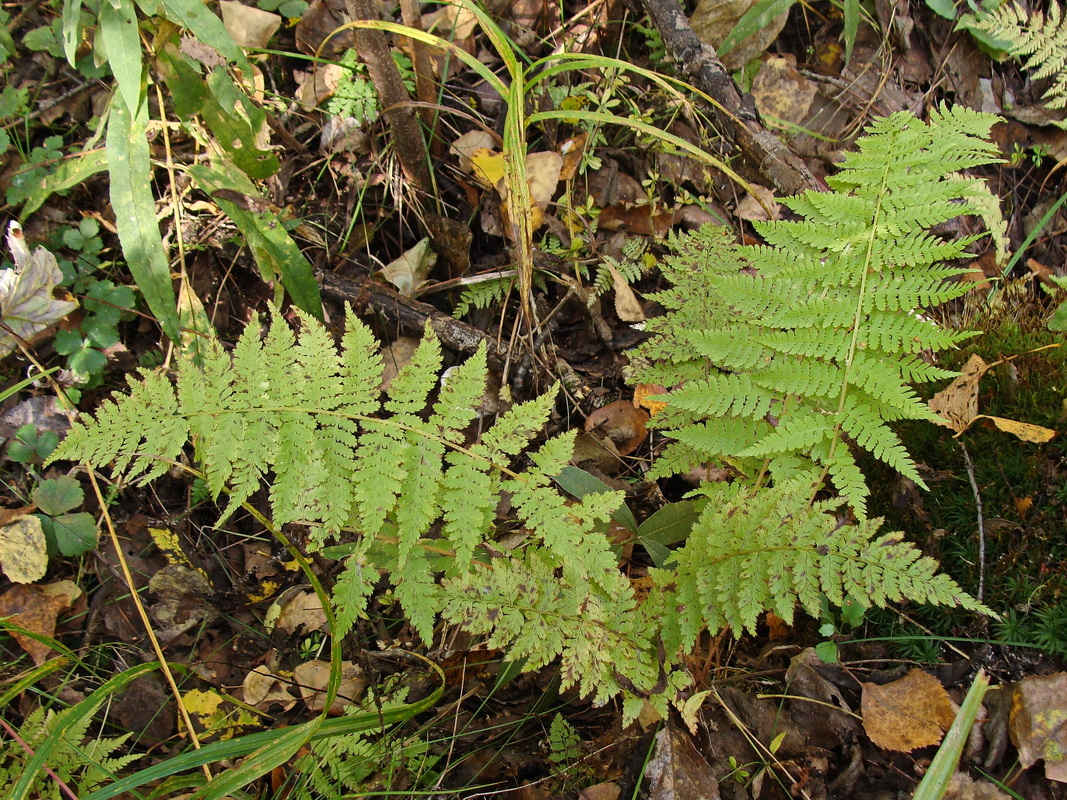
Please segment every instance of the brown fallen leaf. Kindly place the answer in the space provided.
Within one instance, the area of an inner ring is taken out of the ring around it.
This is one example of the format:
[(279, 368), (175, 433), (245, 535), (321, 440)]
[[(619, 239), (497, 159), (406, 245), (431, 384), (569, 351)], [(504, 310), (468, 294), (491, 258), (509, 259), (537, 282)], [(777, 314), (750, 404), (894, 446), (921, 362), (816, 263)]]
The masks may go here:
[(1042, 758), (1045, 762), (1045, 773), (1049, 779), (1067, 783), (1067, 672), (1054, 675), (1025, 678), (1015, 686), (1009, 720), (1009, 732), (1011, 740), (1019, 752), (1019, 761), (1025, 768)]
[(618, 270), (609, 262), (605, 262), (612, 276), (615, 299), (615, 311), (621, 321), (630, 323), (641, 322), (646, 319), (642, 306), (635, 293)]
[(661, 800), (718, 800), (720, 796), (717, 781), (710, 765), (697, 749), (686, 732), (669, 722), (656, 736), (656, 743), (653, 755), (647, 766), (646, 775), (650, 783), (649, 796)]
[[(16, 584), (0, 595), (0, 617), (7, 617), (10, 622), (31, 633), (50, 638), (54, 637), (57, 617), (72, 604), (69, 592), (63, 591), (48, 593), (41, 587)], [(53, 649), (37, 639), (15, 630), (10, 630), (12, 636), (37, 665), (45, 663)]]
[[(298, 665), (294, 670), (293, 676), (299, 687), (301, 695), (311, 712), (321, 712), (325, 705), (326, 692), (330, 677), (331, 666), (329, 662), (318, 660), (311, 660)], [(341, 685), (328, 713), (335, 716), (343, 714), (345, 708), (359, 700), (367, 686), (367, 681), (361, 668), (353, 662), (343, 661), (341, 665)]]
[(918, 748), (938, 744), (956, 716), (947, 693), (936, 678), (922, 670), (916, 668), (911, 670), (901, 679), (882, 685), (862, 683), (861, 709), (864, 729), (874, 744), (884, 749), (902, 752), (909, 752)]
[(929, 402), (930, 408), (946, 421), (937, 423), (951, 428), (957, 432), (961, 432), (967, 428), (978, 412), (977, 398), (979, 381), (989, 367), (979, 355), (973, 354), (958, 377), (947, 387), (936, 394)]
[(616, 446), (620, 455), (627, 455), (638, 447), (647, 435), (646, 426), (649, 419), (648, 413), (625, 400), (619, 400), (598, 409), (588, 416), (584, 425), (584, 432), (597, 432), (609, 438)]

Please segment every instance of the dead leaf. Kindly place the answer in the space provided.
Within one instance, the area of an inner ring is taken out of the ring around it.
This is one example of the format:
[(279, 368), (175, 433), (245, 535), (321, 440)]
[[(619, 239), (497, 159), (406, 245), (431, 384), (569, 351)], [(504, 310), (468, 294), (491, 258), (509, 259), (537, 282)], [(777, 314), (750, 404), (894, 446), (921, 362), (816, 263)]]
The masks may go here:
[(381, 271), (382, 276), (396, 287), (401, 294), (410, 297), (415, 290), (424, 283), (437, 261), (437, 254), (430, 248), (430, 241), (428, 237), (424, 238), (396, 259), (385, 266)]
[(284, 631), (289, 634), (306, 635), (314, 631), (324, 629), (326, 625), (326, 616), (321, 601), (314, 592), (300, 587), (294, 587), (282, 594), (268, 611), (266, 623), (270, 629), (269, 622), (276, 616), (273, 627)]
[(979, 355), (973, 354), (968, 361), (961, 374), (947, 387), (936, 394), (929, 402), (930, 409), (946, 421), (938, 423), (954, 430), (958, 433), (965, 430), (977, 414), (977, 399), (979, 382), (989, 367)]
[(861, 709), (864, 729), (874, 744), (884, 749), (902, 752), (910, 752), (918, 748), (938, 744), (955, 717), (951, 701), (938, 680), (925, 671), (916, 668), (909, 671), (903, 678), (884, 685), (862, 683)]
[[(325, 703), (326, 689), (330, 675), (330, 663), (319, 660), (311, 660), (297, 666), (294, 671), (294, 678), (299, 686), (301, 694), (309, 709), (315, 713), (323, 710)], [(331, 715), (341, 715), (346, 707), (354, 703), (360, 699), (367, 685), (367, 681), (361, 668), (353, 662), (343, 661), (341, 665), (342, 672), (341, 683), (338, 693), (329, 711)]]
[[(758, 0), (700, 0), (690, 20), (692, 29), (702, 41), (717, 49), (744, 14), (755, 4)], [(740, 43), (727, 53), (721, 56), (721, 61), (728, 71), (738, 70), (764, 52), (784, 28), (789, 12), (783, 12), (773, 19), (764, 27)]]
[(605, 262), (612, 276), (615, 296), (615, 311), (620, 320), (630, 323), (646, 321), (642, 305), (632, 289), (618, 270), (609, 262)]
[(471, 158), (480, 151), (491, 154), (498, 140), (486, 130), (476, 129), (463, 134), (453, 141), (449, 148), (449, 153), (457, 157), (460, 169), (465, 174), (470, 174), (475, 168)]
[(664, 400), (654, 400), (650, 398), (661, 396), (666, 396), (668, 392), (666, 388), (660, 385), (654, 384), (639, 384), (635, 387), (633, 405), (644, 408), (649, 411), (651, 418), (668, 406), (668, 402)]
[(261, 49), (265, 48), (282, 23), (282, 16), (232, 0), (220, 0), (220, 6), (224, 26), (240, 47)]
[[(72, 605), (68, 588), (51, 593), (42, 590), (42, 586), (14, 585), (0, 596), (0, 617), (8, 617), (9, 621), (31, 633), (50, 638), (54, 637), (56, 622), (59, 615)], [(9, 630), (12, 636), (37, 665), (44, 663), (49, 657), (52, 650), (48, 645), (16, 630)]]
[(484, 147), (476, 147), (467, 156), (471, 164), (473, 177), (486, 188), (495, 188), (503, 179), (506, 160), (503, 153)]
[(1044, 759), (1046, 776), (1050, 779), (1067, 783), (1067, 673), (1061, 673), (1055, 675), (1025, 678), (1015, 686), (1009, 720), (1009, 731), (1011, 739), (1019, 750), (1019, 760), (1023, 767), (1028, 767), (1040, 759)]
[(417, 338), (400, 336), (387, 346), (382, 348), (381, 352), (383, 356), (384, 366), (382, 375), (381, 392), (388, 392), (391, 384), (401, 369), (410, 362), (421, 340)]
[(1056, 431), (1044, 427), (1008, 419), (980, 414), (975, 416), (972, 421), (979, 419), (989, 419), (1000, 430), (1014, 435), (1024, 441), (1041, 444), (1049, 441), (1056, 435)]
[(288, 711), (295, 705), (298, 699), (287, 690), (291, 682), (273, 674), (266, 666), (261, 665), (248, 672), (242, 685), (242, 698), (244, 702), (263, 711), (269, 711), (272, 705), (280, 704), (283, 710)]
[(770, 56), (765, 59), (752, 83), (752, 94), (760, 113), (766, 117), (771, 124), (793, 123), (800, 126), (806, 121), (817, 91), (816, 84), (804, 77), (796, 68), (796, 58), (790, 56)]
[(763, 221), (781, 219), (781, 205), (774, 199), (774, 191), (766, 187), (755, 185), (750, 187), (750, 193), (746, 194), (737, 205), (736, 215), (749, 221)]
[(625, 400), (618, 400), (593, 412), (585, 419), (584, 431), (588, 433), (595, 431), (611, 440), (616, 446), (620, 455), (627, 455), (638, 447), (647, 435), (646, 426), (649, 419), (648, 413)]
[(656, 743), (653, 755), (647, 765), (646, 774), (650, 782), (649, 795), (657, 800), (716, 800), (720, 797), (718, 783), (708, 762), (700, 753), (684, 731), (669, 723), (656, 736)]
[(157, 601), (149, 607), (149, 613), (156, 627), (156, 634), (162, 643), (169, 644), (190, 629), (214, 621), (220, 613), (207, 599), (212, 595), (212, 586), (203, 572), (180, 564), (168, 564), (151, 576), (148, 585), (149, 591), (156, 595)]
[(46, 573), (48, 560), (46, 539), (39, 518), (31, 514), (24, 514), (0, 527), (0, 561), (4, 574), (12, 581), (18, 583), (32, 583), (42, 578)]
[(15, 269), (0, 269), (0, 316), (5, 327), (0, 332), (0, 358), (15, 350), (19, 343), (29, 341), (37, 334), (64, 317), (79, 306), (70, 293), (60, 286), (63, 277), (54, 255), (42, 247), (38, 247), (31, 255), (23, 236), (21, 226), (16, 222), (10, 222), (7, 241)]

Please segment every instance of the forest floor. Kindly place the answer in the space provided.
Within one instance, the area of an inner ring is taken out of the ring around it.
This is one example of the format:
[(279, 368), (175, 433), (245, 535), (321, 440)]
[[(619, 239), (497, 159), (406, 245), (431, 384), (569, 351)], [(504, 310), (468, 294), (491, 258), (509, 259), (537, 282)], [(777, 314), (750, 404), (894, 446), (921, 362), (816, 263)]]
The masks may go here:
[[(153, 192), (180, 302), (199, 309), (227, 344), (283, 294), (252, 256), (247, 225), (284, 224), (308, 261), (334, 328), (350, 303), (384, 343), (385, 361), (401, 369), (429, 321), (455, 364), (485, 340), (495, 385), (521, 400), (563, 381), (552, 428), (581, 430), (574, 464), (626, 493), (640, 519), (687, 492), (684, 483), (643, 477), (662, 439), (649, 434), (629, 376), (629, 351), (646, 338), (641, 322), (663, 311), (647, 297), (665, 285), (655, 265), (669, 234), (708, 223), (728, 226), (748, 244), (761, 241), (752, 223), (788, 213), (775, 198), (821, 187), (871, 120), (904, 110), (923, 118), (942, 103), (1000, 114), (993, 133), (1004, 162), (975, 172), (1001, 201), (1013, 260), (1005, 265), (979, 242), (973, 290), (937, 318), (947, 325), (984, 331), (941, 365), (961, 370), (975, 352), (993, 365), (977, 391), (980, 412), (1061, 431), (1067, 418), (1067, 373), (1055, 278), (1065, 275), (1067, 131), (1041, 101), (1046, 86), (926, 4), (881, 0), (862, 6), (858, 30), (845, 46), (842, 10), (831, 2), (776, 3), (757, 33), (716, 62), (729, 86), (703, 87), (728, 115), (694, 92), (682, 103), (642, 73), (582, 67), (538, 82), (524, 98), (528, 112), (566, 110), (530, 133), (527, 169), (538, 210), (530, 307), (541, 323), (532, 336), (524, 324), (516, 261), (498, 184), (487, 176), (503, 161), (506, 102), (460, 60), (432, 54), (433, 85), (406, 84), (427, 146), (421, 164), (406, 161), (397, 131), (378, 115), (372, 82), (357, 57), (344, 3), (262, 0), (257, 5), (222, 2), (227, 29), (255, 55), (258, 103), (269, 113), (256, 142), (279, 166), (245, 194), (228, 187), (207, 193), (182, 172), (212, 148), (178, 123), (151, 127)], [(978, 424), (957, 440), (945, 428), (911, 422), (898, 429), (931, 490), (871, 465), (872, 515), (883, 516), (1000, 618), (914, 607), (761, 620), (757, 636), (707, 636), (687, 663), (704, 704), (686, 719), (643, 717), (625, 728), (617, 704), (596, 706), (562, 685), (553, 665), (524, 674), (477, 638), (442, 623), (428, 648), (382, 586), (348, 640), (353, 680), (371, 689), (361, 709), (373, 717), (430, 695), (426, 658), (442, 670), (446, 685), (433, 704), (309, 757), (307, 750), (231, 796), (269, 798), (376, 796), (563, 798), (910, 798), (979, 668), (994, 685), (965, 754), (951, 797), (1065, 798), (1067, 611), (1067, 448), (1062, 435), (1038, 444)], [(119, 776), (190, 753), (186, 714), (205, 744), (306, 721), (320, 710), (329, 672), (327, 618), (307, 579), (254, 516), (240, 511), (223, 523), (202, 486), (176, 468), (144, 488), (113, 484), (106, 498), (116, 534), (97, 533), (102, 511), (82, 473), (41, 463), (70, 425), (50, 383), (23, 385), (30, 351), (87, 414), (141, 370), (164, 364), (167, 344), (120, 249), (106, 171), (86, 165), (63, 172), (73, 155), (99, 148), (119, 57), (92, 46), (98, 4), (86, 4), (74, 68), (64, 58), (63, 2), (4, 4), (1, 192), (27, 243), (53, 252), (78, 310), (0, 362), (3, 523), (37, 509), (53, 527), (47, 574), (36, 582), (12, 579), (13, 546), (0, 531), (0, 774), (14, 782), (36, 752), (46, 766), (26, 797), (83, 797)], [(499, 73), (507, 59), (532, 61), (554, 53), (585, 53), (696, 82), (674, 31), (660, 31), (669, 3), (492, 1), (487, 12), (508, 38), (493, 40), (467, 11), (426, 3), (420, 22)], [(153, 637), (174, 669), (181, 700), (155, 670), (120, 687), (63, 749), (36, 711), (81, 708), (110, 677), (154, 659)], [(750, 4), (704, 2), (691, 27), (717, 47)], [(122, 794), (131, 797), (188, 797), (203, 775), (194, 768)], [(665, 131), (727, 164), (740, 181), (642, 133), (641, 124)], [(149, 53), (172, 34), (140, 5), (140, 36)], [(392, 52), (408, 78), (420, 49), (391, 36)], [(412, 22), (419, 4), (374, 5), (383, 19)], [(148, 83), (152, 119), (174, 113), (166, 96)], [(635, 580), (650, 562), (639, 546), (622, 560)], [(617, 127), (579, 117), (582, 110), (615, 115)], [(130, 594), (134, 588), (150, 612), (151, 637)], [(317, 557), (313, 567), (328, 582), (331, 563)], [(883, 685), (902, 694), (875, 701)], [(150, 77), (164, 61), (145, 58)], [(131, 731), (110, 753), (106, 741)]]

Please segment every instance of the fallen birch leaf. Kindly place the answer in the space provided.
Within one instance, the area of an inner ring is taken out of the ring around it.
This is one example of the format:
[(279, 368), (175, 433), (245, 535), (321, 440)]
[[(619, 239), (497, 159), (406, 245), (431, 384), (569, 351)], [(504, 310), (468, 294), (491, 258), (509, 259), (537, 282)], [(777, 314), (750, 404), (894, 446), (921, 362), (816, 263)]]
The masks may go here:
[(34, 582), (42, 578), (45, 574), (48, 562), (46, 538), (39, 518), (31, 514), (25, 514), (0, 527), (0, 564), (5, 575), (13, 582), (25, 584)]
[[(68, 587), (60, 587), (55, 591), (44, 591), (45, 587), (14, 585), (0, 596), (0, 617), (9, 618), (10, 622), (29, 632), (48, 638), (54, 637), (57, 617), (71, 605), (71, 595)], [(12, 636), (37, 665), (44, 663), (50, 656), (52, 648), (35, 638), (14, 630), (9, 630)], [(65, 580), (63, 584), (71, 583)]]
[(874, 744), (883, 749), (906, 752), (939, 743), (955, 717), (951, 701), (939, 681), (927, 672), (917, 668), (911, 670), (902, 678), (884, 685), (862, 683), (861, 711), (864, 729)]

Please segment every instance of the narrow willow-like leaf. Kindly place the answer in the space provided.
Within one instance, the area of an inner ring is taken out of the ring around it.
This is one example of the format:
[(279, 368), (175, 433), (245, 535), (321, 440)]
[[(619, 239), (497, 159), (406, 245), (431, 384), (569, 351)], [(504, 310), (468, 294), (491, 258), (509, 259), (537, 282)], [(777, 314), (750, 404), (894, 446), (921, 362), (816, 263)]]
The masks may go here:
[(149, 308), (160, 323), (164, 332), (172, 341), (180, 342), (175, 295), (171, 279), (169, 262), (156, 219), (155, 199), (152, 193), (150, 152), (146, 136), (147, 104), (141, 103), (134, 114), (122, 103), (112, 103), (107, 133), (107, 148), (110, 179), (110, 196), (116, 219), (116, 227), (126, 262)]

